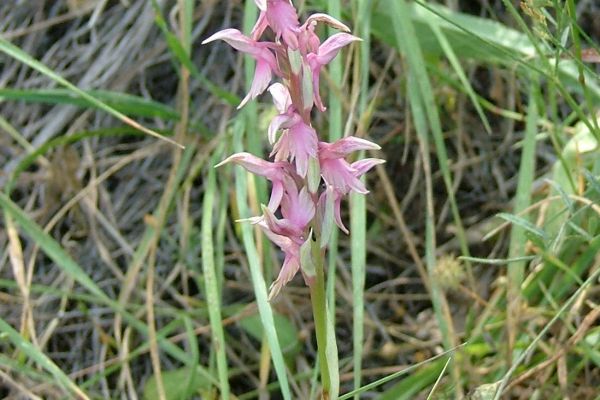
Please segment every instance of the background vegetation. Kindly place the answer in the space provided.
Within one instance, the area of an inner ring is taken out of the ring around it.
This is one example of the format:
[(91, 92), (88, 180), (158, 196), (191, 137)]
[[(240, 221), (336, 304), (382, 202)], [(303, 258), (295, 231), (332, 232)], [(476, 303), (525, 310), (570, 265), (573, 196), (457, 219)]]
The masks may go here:
[[(317, 394), (313, 325), (308, 290), (298, 278), (269, 306), (265, 290), (279, 268), (278, 253), (251, 227), (233, 220), (258, 214), (268, 187), (239, 169), (211, 167), (231, 153), (243, 149), (261, 155), (265, 152), (267, 120), (275, 112), (269, 101), (254, 102), (239, 112), (235, 109), (253, 70), (252, 64), (225, 45), (199, 46), (203, 38), (224, 27), (251, 27), (257, 15), (254, 2), (203, 0), (95, 0), (31, 1), (5, 0), (0, 6), (0, 206), (3, 212), (0, 234), (0, 394), (6, 399), (75, 398), (217, 399), (314, 398)], [(353, 235), (339, 234), (330, 253), (328, 297), (336, 316), (342, 398), (416, 399), (435, 398), (600, 399), (600, 136), (599, 121), (600, 4), (587, 0), (461, 1), (431, 2), (396, 0), (309, 0), (295, 3), (304, 12), (327, 12), (348, 23), (363, 42), (342, 53), (323, 78), (329, 106), (328, 117), (317, 122), (317, 132), (333, 139), (351, 132), (379, 143), (387, 163), (368, 175), (369, 196), (353, 196), (344, 215)]]

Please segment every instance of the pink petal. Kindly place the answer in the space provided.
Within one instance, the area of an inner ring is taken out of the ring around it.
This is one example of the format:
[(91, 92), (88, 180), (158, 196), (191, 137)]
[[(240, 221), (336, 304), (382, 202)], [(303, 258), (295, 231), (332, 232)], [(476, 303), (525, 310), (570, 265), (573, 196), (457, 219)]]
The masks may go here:
[(379, 150), (380, 146), (374, 143), (364, 139), (351, 136), (339, 140), (331, 144), (324, 142), (319, 142), (319, 157), (323, 159), (330, 158), (342, 158), (355, 151), (364, 150)]
[(272, 183), (272, 188), (268, 206), (269, 209), (275, 211), (279, 206), (282, 200), (284, 192), (283, 186), (282, 182), (278, 180), (274, 180)]
[(233, 162), (234, 163), (242, 166), (249, 171), (253, 173), (267, 178), (272, 181), (283, 179), (284, 175), (283, 169), (284, 167), (283, 163), (274, 162), (274, 163), (266, 161), (249, 153), (242, 152), (234, 154), (215, 166), (215, 167), (219, 167), (227, 163)]
[(300, 268), (300, 261), (298, 256), (289, 256), (286, 254), (283, 265), (277, 278), (271, 285), (269, 294), (268, 299), (270, 301), (276, 297), (284, 286), (288, 284), (293, 278), (296, 274)]
[(266, 4), (265, 6), (265, 10), (261, 11), (261, 12), (257, 21), (252, 29), (250, 34), (252, 39), (257, 40), (261, 37), (265, 30), (268, 26), (268, 22), (266, 16)]
[(273, 213), (273, 211), (267, 208), (263, 207), (264, 220), (268, 227), (273, 233), (290, 238), (293, 242), (298, 242), (304, 228), (294, 224), (294, 222), (287, 219), (277, 219)]
[(345, 160), (338, 158), (329, 158), (327, 159), (320, 159), (321, 174), (326, 183), (330, 185), (338, 192), (342, 194), (345, 194), (352, 190), (362, 194), (368, 193), (368, 191), (364, 185), (356, 176), (356, 172)]
[(264, 49), (264, 47), (258, 46), (256, 41), (242, 34), (239, 30), (230, 28), (217, 32), (202, 42), (203, 45), (217, 40), (222, 40), (226, 42), (235, 49), (240, 51), (257, 57)]
[(288, 90), (285, 86), (278, 82), (271, 85), (268, 90), (272, 96), (274, 104), (280, 114), (286, 113), (292, 102), (291, 97)]
[(349, 230), (345, 227), (341, 218), (341, 195), (337, 195), (334, 204), (334, 217), (336, 224), (345, 234), (349, 234)]
[(308, 20), (300, 29), (300, 33), (298, 38), (299, 42), (299, 46), (302, 54), (307, 54), (312, 53), (316, 54), (321, 43), (319, 38), (314, 32), (316, 21), (309, 22)]
[(318, 57), (318, 61), (321, 66), (328, 64), (337, 54), (343, 47), (355, 41), (363, 40), (357, 37), (347, 33), (337, 33), (328, 38), (319, 48)]
[(283, 125), (290, 121), (291, 117), (285, 114), (281, 114), (274, 117), (270, 123), (268, 129), (268, 139), (270, 144), (274, 143), (276, 139), (276, 135), (277, 131), (281, 129)]
[(308, 161), (309, 157), (317, 158), (318, 139), (314, 129), (303, 122), (299, 122), (290, 128), (288, 134), (291, 140), (290, 151), (292, 158), (296, 160), (296, 169), (298, 174), (302, 177), (306, 176), (308, 169)]
[(299, 27), (298, 16), (294, 7), (289, 1), (283, 0), (267, 0), (267, 7), (266, 16), (270, 28), (275, 32), (277, 39), (282, 38), (287, 45), (293, 49), (297, 49), (298, 47), (297, 35), (299, 31)]
[(304, 231), (314, 216), (315, 212), (315, 206), (311, 196), (305, 187), (303, 187), (299, 194), (294, 184), (294, 187), (288, 189), (281, 203), (281, 210), (282, 216), (298, 228), (299, 232)]
[(298, 246), (289, 238), (285, 236), (277, 234), (271, 231), (267, 223), (263, 219), (257, 224), (266, 236), (276, 245), (283, 251), (287, 253), (291, 253), (293, 254)]
[(348, 230), (343, 223), (341, 217), (341, 206), (342, 194), (338, 193), (334, 188), (328, 187), (329, 188), (320, 195), (318, 206), (319, 208), (319, 214), (324, 217), (325, 213), (325, 210), (328, 199), (327, 196), (334, 196), (333, 203), (334, 201), (334, 215), (333, 213), (335, 223), (344, 233), (349, 234)]
[(260, 59), (256, 62), (256, 68), (254, 78), (249, 92), (237, 108), (239, 109), (243, 107), (250, 99), (254, 99), (263, 92), (268, 86), (272, 78), (271, 68), (268, 63)]
[(372, 168), (377, 165), (385, 163), (386, 161), (381, 159), (371, 158), (366, 158), (368, 159), (363, 159), (355, 162), (351, 164), (351, 167), (357, 171), (357, 176), (361, 176), (367, 172)]
[(313, 97), (315, 106), (322, 112), (326, 111), (326, 107), (323, 105), (322, 100), (320, 96), (320, 88), (319, 86), (321, 65), (318, 63), (317, 56), (313, 54), (308, 54), (308, 61), (312, 71), (313, 91)]

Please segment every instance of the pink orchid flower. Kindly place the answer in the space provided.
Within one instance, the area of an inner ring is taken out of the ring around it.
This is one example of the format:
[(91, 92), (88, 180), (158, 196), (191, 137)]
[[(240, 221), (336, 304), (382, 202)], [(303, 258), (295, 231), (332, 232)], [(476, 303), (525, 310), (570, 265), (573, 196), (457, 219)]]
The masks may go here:
[(273, 73), (277, 75), (281, 75), (274, 55), (270, 49), (274, 44), (267, 42), (259, 42), (242, 34), (238, 29), (225, 29), (214, 34), (201, 43), (204, 44), (217, 40), (223, 40), (237, 50), (248, 54), (256, 60), (256, 67), (253, 81), (249, 92), (241, 102), (238, 109), (244, 106), (250, 99), (254, 99), (266, 89), (271, 81)]
[[(377, 150), (381, 148), (376, 144), (364, 139), (353, 137), (348, 137), (339, 140), (332, 144), (324, 142), (319, 142), (319, 160), (322, 176), (327, 185), (333, 188), (322, 193), (319, 200), (319, 207), (324, 210), (325, 204), (328, 200), (334, 202), (334, 219), (337, 225), (344, 233), (349, 234), (348, 230), (342, 222), (340, 209), (342, 197), (352, 191), (363, 194), (369, 193), (364, 184), (359, 178), (369, 170), (375, 166), (386, 161), (374, 158), (363, 159), (350, 164), (343, 158), (355, 151), (364, 150)], [(328, 196), (333, 196), (333, 199), (328, 199)]]
[[(268, 130), (268, 134), (269, 142), (274, 145), (271, 156), (275, 156), (276, 161), (286, 160), (295, 161), (296, 171), (303, 178), (307, 176), (309, 158), (317, 158), (318, 139), (315, 130), (304, 122), (291, 104), (291, 100), (289, 92), (284, 86), (279, 83), (274, 83), (269, 90), (273, 97), (274, 103), (280, 114), (275, 117), (270, 124)], [(276, 132), (283, 129), (283, 133), (276, 142)]]
[(355, 41), (361, 41), (361, 39), (348, 33), (337, 33), (328, 38), (328, 39), (319, 46), (317, 53), (311, 53), (307, 55), (308, 62), (312, 71), (313, 90), (314, 102), (315, 106), (322, 112), (326, 109), (323, 104), (320, 95), (319, 88), (320, 74), (322, 67), (331, 62), (343, 47)]
[(346, 161), (344, 157), (355, 151), (364, 150), (377, 150), (381, 148), (378, 145), (367, 140), (354, 137), (347, 137), (337, 141), (332, 144), (324, 142), (319, 142), (319, 159), (322, 176), (326, 183), (334, 188), (339, 193), (343, 195), (349, 193), (351, 189), (362, 194), (368, 193), (363, 183), (359, 180), (360, 172)]
[(263, 1), (256, 1), (257, 5), (261, 11), (258, 20), (252, 30), (251, 35), (256, 40), (261, 37), (266, 28), (269, 27), (275, 33), (277, 42), (283, 38), (283, 42), (292, 49), (298, 49), (298, 41), (297, 36), (299, 32), (300, 25), (296, 11), (290, 0), (265, 0)]
[(319, 47), (321, 43), (319, 38), (314, 31), (318, 22), (324, 23), (336, 29), (346, 32), (350, 32), (350, 29), (346, 25), (334, 18), (326, 14), (320, 13), (316, 13), (309, 16), (305, 22), (300, 28), (299, 41), (299, 46), (302, 53), (306, 55), (310, 53), (318, 53)]
[(240, 165), (250, 172), (266, 178), (272, 182), (272, 189), (270, 198), (268, 208), (274, 211), (279, 207), (284, 193), (284, 187), (289, 180), (293, 181), (294, 177), (291, 175), (293, 168), (289, 162), (272, 162), (266, 161), (249, 153), (241, 152), (232, 155), (214, 167), (218, 167), (231, 162)]
[(275, 297), (279, 292), (296, 274), (300, 268), (300, 246), (307, 241), (306, 234), (307, 229), (315, 214), (315, 205), (305, 186), (299, 192), (294, 182), (288, 181), (285, 187), (281, 208), (282, 219), (278, 219), (269, 208), (263, 206), (263, 216), (251, 219), (251, 222), (258, 225), (272, 242), (278, 246), (284, 253), (284, 260), (278, 276), (271, 286), (269, 299)]
[(276, 234), (270, 230), (266, 222), (263, 220), (257, 224), (268, 238), (276, 245), (279, 247), (284, 254), (284, 260), (277, 278), (270, 287), (269, 300), (273, 299), (287, 283), (291, 281), (300, 268), (300, 245), (299, 245), (286, 236)]

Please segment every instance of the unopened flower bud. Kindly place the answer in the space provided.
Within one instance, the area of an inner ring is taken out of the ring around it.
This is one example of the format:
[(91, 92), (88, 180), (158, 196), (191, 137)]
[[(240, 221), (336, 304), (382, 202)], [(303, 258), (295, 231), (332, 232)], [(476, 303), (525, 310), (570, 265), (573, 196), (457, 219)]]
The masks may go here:
[(302, 61), (300, 51), (296, 49), (296, 50), (289, 48), (287, 48), (288, 58), (290, 65), (291, 70), (294, 75), (299, 75), (302, 69)]
[(313, 78), (312, 71), (310, 67), (307, 63), (302, 63), (302, 85), (303, 107), (305, 111), (310, 111), (313, 105)]
[(316, 274), (316, 270), (311, 252), (312, 236), (312, 230), (311, 230), (306, 240), (300, 247), (300, 267), (303, 273), (305, 280), (309, 282), (315, 279)]
[(308, 161), (308, 171), (307, 175), (308, 187), (310, 193), (315, 194), (317, 193), (321, 180), (321, 176), (319, 163), (318, 159), (314, 157), (310, 157)]
[(320, 247), (325, 248), (328, 244), (331, 236), (333, 232), (335, 221), (334, 209), (335, 203), (334, 187), (328, 185), (325, 195), (325, 206), (321, 230)]

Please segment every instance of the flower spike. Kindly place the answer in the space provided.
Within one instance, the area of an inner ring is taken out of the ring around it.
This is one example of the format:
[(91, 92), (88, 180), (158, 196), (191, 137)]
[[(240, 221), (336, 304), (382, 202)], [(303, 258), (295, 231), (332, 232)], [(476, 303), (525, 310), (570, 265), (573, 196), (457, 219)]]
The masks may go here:
[[(315, 247), (325, 249), (336, 226), (344, 232), (349, 233), (341, 218), (341, 203), (344, 197), (352, 191), (363, 194), (369, 193), (360, 177), (384, 160), (369, 158), (350, 163), (346, 159), (351, 153), (362, 150), (380, 150), (379, 145), (364, 139), (349, 136), (330, 144), (320, 141), (311, 121), (312, 109), (325, 110), (319, 91), (320, 72), (346, 46), (361, 39), (351, 34), (347, 25), (327, 14), (314, 13), (301, 24), (291, 0), (254, 0), (260, 12), (249, 37), (234, 29), (225, 29), (210, 36), (203, 44), (222, 39), (237, 50), (245, 53), (256, 59), (256, 67), (251, 87), (238, 108), (268, 89), (277, 112), (268, 125), (266, 134), (272, 149), (269, 162), (247, 152), (234, 154), (218, 164), (234, 163), (257, 175), (264, 177), (271, 182), (271, 193), (267, 206), (262, 206), (262, 215), (240, 220), (256, 225), (283, 252), (283, 260), (279, 274), (270, 289), (269, 300), (273, 299), (300, 269), (307, 285), (314, 285), (316, 278), (316, 265), (312, 259)], [(322, 42), (315, 30), (319, 23), (326, 24), (340, 31)], [(267, 30), (272, 40), (262, 38)], [(274, 78), (280, 78), (280, 82), (270, 83)]]

